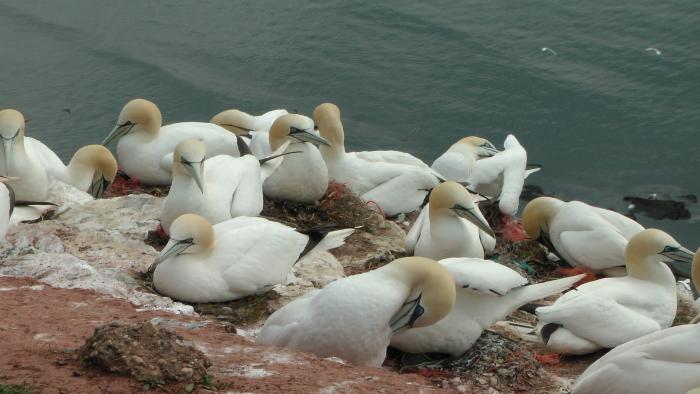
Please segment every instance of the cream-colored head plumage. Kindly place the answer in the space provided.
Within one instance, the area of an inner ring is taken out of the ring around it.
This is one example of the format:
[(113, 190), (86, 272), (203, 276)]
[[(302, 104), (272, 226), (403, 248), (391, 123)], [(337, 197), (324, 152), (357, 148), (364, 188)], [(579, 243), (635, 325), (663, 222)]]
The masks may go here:
[(384, 267), (395, 276), (400, 278), (411, 287), (410, 294), (421, 294), (420, 304), (424, 312), (412, 322), (412, 327), (422, 327), (434, 324), (449, 314), (454, 306), (456, 295), (455, 282), (449, 271), (438, 262), (424, 257), (406, 257), (395, 260)]
[(15, 143), (23, 143), (23, 140), (25, 128), (25, 119), (22, 113), (13, 109), (4, 109), (0, 111), (0, 135), (4, 139), (8, 139), (17, 136)]
[(433, 189), (429, 197), (429, 217), (431, 222), (438, 221), (441, 217), (452, 216), (462, 218), (467, 220), (489, 235), (496, 237), (492, 230), (475, 204), (471, 194), (467, 191), (465, 187), (458, 183), (450, 181), (439, 184)]
[(118, 169), (118, 165), (116, 160), (110, 151), (101, 145), (88, 145), (79, 149), (74, 155), (69, 165), (75, 165), (93, 170), (93, 181), (103, 178), (110, 183), (114, 181)]
[(479, 147), (486, 144), (491, 145), (493, 144), (489, 141), (483, 138), (475, 136), (469, 136), (463, 138), (456, 142), (456, 144), (465, 144), (470, 145), (474, 147)]
[(549, 223), (556, 213), (559, 206), (564, 203), (562, 201), (552, 197), (538, 197), (529, 202), (525, 208), (522, 215), (522, 226), (529, 237), (533, 239), (538, 239), (542, 231), (549, 232)]
[(176, 147), (173, 154), (173, 169), (185, 174), (188, 173), (182, 163), (202, 163), (206, 157), (206, 145), (197, 139), (188, 139), (179, 143)]
[(307, 117), (297, 114), (285, 114), (275, 120), (270, 129), (269, 134), (269, 141), (272, 151), (277, 150), (287, 139), (292, 131), (292, 128), (303, 130), (309, 130), (313, 129), (313, 122)]
[(210, 119), (210, 123), (218, 125), (238, 135), (248, 135), (250, 131), (256, 130), (257, 125), (253, 116), (237, 109), (231, 109), (220, 112)]
[(315, 124), (318, 126), (320, 135), (330, 143), (332, 147), (344, 147), (344, 131), (341, 119), (341, 113), (339, 107), (332, 103), (322, 103), (315, 108), (313, 114)]
[(646, 278), (649, 274), (649, 262), (655, 263), (663, 261), (670, 262), (674, 260), (668, 256), (687, 254), (689, 257), (686, 262), (690, 263), (692, 258), (692, 253), (683, 248), (674, 238), (661, 230), (650, 228), (642, 231), (634, 235), (629, 241), (625, 250), (625, 259), (627, 271), (630, 276), (641, 278)]
[(133, 131), (142, 130), (156, 137), (162, 125), (162, 115), (156, 104), (148, 100), (138, 98), (130, 101), (124, 106), (118, 118), (117, 124), (122, 125), (130, 122), (134, 124)]
[(208, 253), (213, 248), (215, 241), (214, 231), (212, 226), (204, 217), (194, 214), (183, 214), (173, 221), (170, 227), (170, 235), (171, 241), (179, 242), (187, 240), (191, 240), (192, 246), (188, 247), (186, 252), (189, 254)]

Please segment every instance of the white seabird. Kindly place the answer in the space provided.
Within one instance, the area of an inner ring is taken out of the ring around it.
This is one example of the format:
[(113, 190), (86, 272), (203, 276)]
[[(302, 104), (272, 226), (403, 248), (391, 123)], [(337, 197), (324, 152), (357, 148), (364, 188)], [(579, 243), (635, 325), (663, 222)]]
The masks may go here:
[(625, 264), (625, 250), (629, 240), (645, 228), (633, 220), (616, 212), (589, 205), (579, 201), (564, 202), (552, 197), (538, 197), (528, 203), (523, 212), (522, 225), (529, 237), (539, 240), (553, 252), (557, 254), (567, 263), (572, 266), (583, 266), (595, 271), (605, 271)]
[(233, 300), (265, 290), (274, 285), (284, 282), (294, 263), (308, 250), (327, 250), (341, 246), (354, 229), (346, 229), (330, 232), (313, 247), (310, 237), (282, 224), (261, 218), (242, 216), (219, 223), (213, 226), (203, 217), (193, 214), (186, 214), (177, 218), (171, 225), (170, 239), (149, 270), (153, 271), (153, 283), (158, 292), (177, 300), (188, 302), (220, 302)]
[(446, 180), (458, 182), (467, 182), (478, 159), (490, 157), (499, 152), (492, 143), (485, 139), (474, 136), (470, 136), (461, 139), (452, 145), (440, 156), (434, 162), (430, 167), (443, 176)]
[(396, 260), (378, 269), (334, 281), (321, 290), (313, 291), (291, 302), (271, 315), (265, 323), (258, 337), (260, 343), (311, 352), (322, 357), (339, 357), (352, 363), (376, 367), (380, 367), (386, 357), (386, 349), (393, 334), (407, 328), (428, 326), (437, 322), (449, 313), (455, 303), (455, 286), (451, 275), (443, 266), (432, 260), (416, 257), (408, 257)]
[[(591, 365), (581, 374), (572, 387), (572, 394), (589, 394), (600, 393), (621, 394), (625, 393), (654, 394), (660, 393), (677, 394), (690, 393), (692, 389), (700, 386), (700, 324), (686, 324), (652, 333), (619, 345)], [(697, 251), (693, 263), (693, 280), (696, 287), (700, 289), (700, 250)]]
[(260, 159), (266, 158), (272, 154), (269, 142), (269, 131), (275, 120), (284, 115), (289, 114), (286, 110), (280, 109), (269, 111), (261, 115), (256, 116), (237, 109), (232, 109), (220, 112), (211, 118), (210, 122), (225, 128), (230, 131), (235, 133), (239, 136), (250, 139), (249, 145), (250, 149), (255, 156)]
[(226, 155), (220, 155), (206, 159), (206, 145), (197, 140), (189, 139), (178, 144), (174, 151), (173, 176), (172, 185), (161, 207), (160, 218), (161, 224), (166, 233), (169, 233), (171, 223), (182, 214), (193, 213), (202, 216), (213, 225), (238, 216), (258, 216), (263, 208), (263, 182), (274, 170), (282, 158), (267, 160), (261, 167), (260, 160), (251, 155), (247, 155), (237, 158)]
[(366, 202), (375, 202), (387, 216), (393, 216), (398, 214), (411, 212), (419, 208), (427, 195), (440, 181), (440, 175), (428, 167), (392, 162), (367, 160), (360, 155), (346, 153), (344, 145), (344, 132), (340, 117), (340, 110), (335, 104), (325, 103), (316, 107), (314, 111), (314, 119), (319, 128), (321, 136), (329, 142), (330, 146), (321, 146), (320, 150), (326, 163), (331, 180), (346, 185)]
[(503, 319), (514, 310), (525, 304), (563, 291), (569, 288), (585, 275), (581, 275), (528, 285), (528, 280), (512, 269), (492, 261), (475, 258), (450, 258), (438, 261), (451, 273), (455, 281), (457, 295), (455, 306), (447, 317), (430, 326), (406, 330), (392, 337), (390, 345), (402, 351), (413, 353), (443, 353), (457, 357), (465, 353), (476, 341), (484, 330), (490, 327), (499, 320)]
[(319, 151), (313, 144), (325, 145), (329, 144), (326, 140), (313, 134), (314, 125), (312, 120), (308, 117), (296, 114), (286, 114), (274, 121), (269, 133), (270, 148), (275, 152), (287, 153), (298, 152), (281, 157), (281, 162), (273, 174), (268, 177), (263, 184), (263, 190), (265, 195), (273, 199), (284, 200), (302, 203), (313, 203), (319, 200), (325, 193), (328, 187), (328, 171)]
[(612, 348), (641, 336), (670, 327), (676, 315), (676, 281), (670, 269), (664, 262), (676, 262), (691, 263), (694, 254), (682, 247), (671, 236), (657, 229), (646, 229), (630, 239), (625, 252), (625, 259), (628, 276), (602, 279), (586, 283), (560, 297), (553, 305), (537, 308), (536, 312), (540, 322), (540, 332), (547, 347), (556, 352), (570, 354), (587, 354), (603, 348)]
[(11, 179), (6, 177), (0, 176), (0, 242), (4, 239), (10, 223), (10, 218), (13, 212), (15, 199), (13, 189), (4, 183)]
[(454, 182), (444, 182), (433, 189), (430, 195), (428, 204), (423, 209), (407, 235), (405, 241), (406, 251), (415, 255), (436, 259), (441, 259), (453, 257), (469, 257), (484, 258), (485, 251), (490, 253), (495, 246), (495, 235), (478, 207), (474, 204), (472, 196), (462, 185)]
[(123, 108), (119, 116), (117, 124), (101, 144), (107, 146), (112, 141), (117, 141), (117, 157), (119, 163), (128, 175), (137, 179), (140, 183), (148, 185), (168, 185), (171, 181), (171, 173), (167, 163), (162, 162), (163, 158), (174, 150), (178, 143), (184, 140), (193, 138), (201, 141), (206, 145), (208, 153), (212, 156), (224, 154), (236, 157), (240, 155), (238, 148), (238, 137), (222, 127), (211, 123), (197, 122), (183, 122), (162, 126), (162, 116), (157, 106), (148, 100), (140, 99), (134, 99), (127, 103)]

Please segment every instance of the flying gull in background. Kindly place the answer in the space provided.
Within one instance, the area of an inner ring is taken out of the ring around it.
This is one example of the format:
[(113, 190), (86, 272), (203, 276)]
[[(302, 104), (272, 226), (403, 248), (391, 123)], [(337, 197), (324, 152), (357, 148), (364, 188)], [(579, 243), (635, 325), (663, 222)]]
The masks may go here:
[(650, 48), (646, 48), (645, 51), (653, 51), (656, 55), (661, 56), (662, 53), (661, 52), (658, 48), (652, 47), (648, 47)]
[(543, 52), (549, 52), (554, 55), (556, 56), (557, 54), (555, 51), (547, 47), (542, 47), (541, 50)]

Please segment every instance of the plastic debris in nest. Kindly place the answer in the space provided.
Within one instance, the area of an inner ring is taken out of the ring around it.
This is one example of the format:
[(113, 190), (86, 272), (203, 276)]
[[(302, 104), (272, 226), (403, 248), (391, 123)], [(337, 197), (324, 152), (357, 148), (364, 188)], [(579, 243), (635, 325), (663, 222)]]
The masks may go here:
[(339, 228), (361, 227), (359, 231), (375, 233), (384, 219), (371, 209), (356, 195), (349, 190), (345, 185), (334, 182), (330, 182), (326, 193), (317, 205), (295, 203), (290, 201), (272, 200), (265, 198), (263, 210), (261, 216), (280, 222), (299, 229), (311, 228), (326, 223), (334, 223)]
[(558, 270), (562, 275), (569, 276), (575, 276), (581, 274), (586, 274), (582, 279), (571, 287), (574, 288), (579, 286), (585, 283), (594, 281), (598, 279), (598, 275), (593, 271), (589, 268), (582, 266), (575, 267), (569, 268), (562, 267)]
[(401, 372), (415, 373), (428, 377), (459, 377), (477, 386), (494, 388), (506, 392), (534, 392), (551, 388), (558, 387), (558, 383), (544, 370), (537, 358), (537, 354), (533, 352), (523, 344), (486, 330), (468, 352), (458, 358), (436, 355), (429, 355), (409, 354), (400, 352), (391, 348), (390, 361)]
[(105, 192), (103, 198), (108, 198), (141, 193), (150, 194), (157, 197), (163, 197), (167, 196), (170, 186), (146, 186), (139, 183), (138, 178), (128, 176), (120, 167), (114, 180)]

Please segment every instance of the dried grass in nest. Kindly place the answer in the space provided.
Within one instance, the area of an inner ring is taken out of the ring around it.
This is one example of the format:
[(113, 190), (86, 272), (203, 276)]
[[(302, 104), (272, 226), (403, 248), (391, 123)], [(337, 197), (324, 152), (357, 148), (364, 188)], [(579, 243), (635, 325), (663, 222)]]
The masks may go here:
[(549, 388), (556, 385), (537, 360), (534, 353), (523, 344), (486, 330), (472, 347), (462, 356), (455, 358), (437, 355), (419, 355), (402, 353), (394, 349), (390, 352), (390, 356), (397, 365), (400, 372), (416, 373), (428, 377), (459, 377), (477, 386), (494, 388), (507, 392), (532, 392), (538, 389)]
[(331, 182), (325, 195), (317, 205), (303, 204), (265, 198), (263, 210), (261, 216), (277, 221), (298, 229), (305, 229), (312, 228), (325, 223), (334, 223), (340, 228), (347, 228), (360, 227), (359, 231), (376, 233), (384, 219), (366, 205), (367, 204), (345, 186), (339, 183)]
[[(200, 314), (207, 315), (212, 318), (238, 326), (254, 323), (265, 319), (275, 311), (270, 305), (271, 301), (277, 300), (280, 296), (275, 292), (270, 290), (263, 293), (257, 294), (226, 302), (214, 303), (195, 303), (181, 302), (193, 306), (196, 312)], [(152, 293), (159, 294), (153, 284), (153, 274), (148, 272), (141, 272), (137, 274), (136, 279), (142, 286)]]
[(120, 170), (117, 174), (114, 181), (104, 193), (103, 198), (109, 198), (141, 193), (150, 194), (156, 197), (166, 197), (171, 186), (147, 186), (139, 184), (138, 178), (130, 177)]

